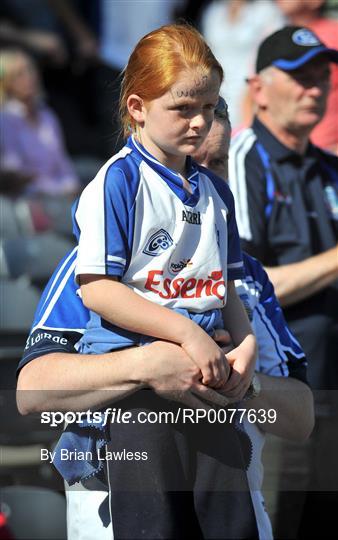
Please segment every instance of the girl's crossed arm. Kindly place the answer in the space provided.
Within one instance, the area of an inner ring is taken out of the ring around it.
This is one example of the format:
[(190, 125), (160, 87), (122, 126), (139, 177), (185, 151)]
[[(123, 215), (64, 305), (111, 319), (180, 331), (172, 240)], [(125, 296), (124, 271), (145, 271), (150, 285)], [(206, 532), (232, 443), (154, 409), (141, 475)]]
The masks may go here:
[(127, 286), (119, 282), (117, 277), (87, 274), (80, 274), (81, 292), (83, 303), (89, 309), (97, 313), (106, 320), (124, 329), (179, 344), (186, 352), (200, 369), (202, 382), (211, 386), (223, 386), (229, 375), (229, 366), (224, 353), (211, 337), (194, 322), (186, 317), (172, 310), (148, 300), (134, 292)]
[(229, 281), (227, 285), (228, 290), (226, 306), (223, 309), (224, 328), (230, 333), (235, 348), (226, 354), (227, 358), (232, 368), (232, 372), (227, 383), (223, 386), (222, 390), (226, 391), (226, 395), (230, 397), (239, 397), (241, 400), (250, 385), (254, 373), (257, 354), (256, 340), (247, 315), (240, 299), (237, 294), (233, 280)]

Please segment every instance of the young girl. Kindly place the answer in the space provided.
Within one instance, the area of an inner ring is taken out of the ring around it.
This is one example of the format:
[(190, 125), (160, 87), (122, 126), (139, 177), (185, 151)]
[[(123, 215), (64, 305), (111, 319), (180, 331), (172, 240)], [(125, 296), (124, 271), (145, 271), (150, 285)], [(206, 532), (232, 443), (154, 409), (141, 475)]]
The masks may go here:
[[(123, 77), (120, 104), (120, 112), (125, 135), (131, 134), (125, 147), (108, 161), (82, 193), (74, 213), (75, 229), (79, 243), (76, 273), (84, 303), (91, 311), (91, 319), (82, 341), (80, 352), (102, 353), (114, 349), (148, 342), (149, 336), (180, 344), (200, 369), (203, 384), (232, 391), (249, 386), (255, 363), (255, 340), (242, 305), (236, 294), (233, 281), (242, 276), (242, 264), (232, 196), (226, 184), (206, 170), (197, 166), (189, 157), (203, 142), (211, 126), (223, 76), (221, 67), (198, 32), (189, 26), (171, 25), (155, 30), (140, 40), (130, 58)], [(214, 330), (224, 324), (236, 346), (230, 357), (233, 370), (228, 382), (230, 367), (225, 355), (211, 337)]]
[[(125, 134), (131, 134), (125, 147), (106, 164), (83, 192), (74, 211), (74, 222), (79, 244), (76, 271), (84, 303), (92, 312), (80, 346), (80, 352), (100, 353), (137, 344), (145, 344), (155, 337), (179, 344), (200, 370), (201, 383), (186, 389), (202, 396), (206, 385), (225, 390), (229, 396), (243, 396), (251, 380), (255, 362), (255, 341), (243, 307), (235, 292), (234, 280), (242, 275), (242, 263), (231, 192), (222, 180), (191, 160), (189, 156), (202, 144), (212, 124), (223, 74), (220, 66), (198, 32), (188, 26), (170, 25), (151, 32), (138, 43), (124, 72), (120, 104), (121, 116)], [(146, 388), (113, 404), (133, 416), (129, 423), (111, 421), (105, 426), (106, 410), (100, 425), (85, 421), (81, 426), (69, 425), (59, 442), (54, 463), (69, 483), (90, 481), (102, 473), (110, 491), (109, 501), (115, 538), (253, 538), (256, 525), (244, 470), (250, 459), (251, 445), (245, 433), (231, 422), (190, 426), (180, 422), (181, 404), (158, 395)], [(227, 357), (211, 337), (215, 329), (223, 325), (222, 317), (236, 347)], [(145, 413), (163, 411), (174, 415), (176, 422), (138, 422), (139, 412)], [(59, 450), (65, 449), (91, 458), (87, 461), (72, 459), (63, 461)], [(124, 462), (114, 458), (115, 452), (146, 456), (144, 460), (132, 459)], [(107, 449), (105, 465), (102, 453), (104, 444)], [(136, 375), (131, 371), (129, 381), (135, 381)], [(229, 379), (230, 363), (233, 368)]]

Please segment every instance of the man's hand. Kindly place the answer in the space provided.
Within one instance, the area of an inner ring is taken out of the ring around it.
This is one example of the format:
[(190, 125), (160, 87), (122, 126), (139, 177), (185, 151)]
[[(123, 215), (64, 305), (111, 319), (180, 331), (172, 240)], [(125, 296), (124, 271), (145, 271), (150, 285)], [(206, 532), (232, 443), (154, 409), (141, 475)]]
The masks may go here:
[[(200, 370), (183, 349), (183, 348), (175, 344), (167, 342), (157, 341), (143, 348), (147, 355), (145, 366), (145, 372), (142, 376), (142, 380), (154, 390), (158, 394), (167, 399), (178, 401), (189, 407), (209, 409), (211, 404), (222, 406), (226, 406), (228, 402), (227, 398), (221, 395), (213, 389), (202, 384), (200, 381), (202, 374)], [(151, 359), (149, 354), (151, 349)]]

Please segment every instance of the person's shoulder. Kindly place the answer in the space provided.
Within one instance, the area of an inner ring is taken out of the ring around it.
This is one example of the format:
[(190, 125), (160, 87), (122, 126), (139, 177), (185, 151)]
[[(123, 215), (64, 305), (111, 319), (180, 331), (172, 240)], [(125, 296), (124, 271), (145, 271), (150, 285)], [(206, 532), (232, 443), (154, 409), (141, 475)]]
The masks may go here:
[(313, 144), (313, 149), (316, 154), (318, 159), (329, 165), (332, 165), (338, 172), (338, 156), (335, 154), (329, 151), (314, 145)]
[(238, 192), (246, 191), (245, 185), (249, 183), (257, 186), (258, 185), (263, 189), (262, 183), (257, 184), (257, 178), (262, 179), (265, 175), (265, 167), (256, 145), (259, 141), (258, 136), (253, 127), (242, 130), (234, 135), (231, 141), (229, 152), (229, 182), (230, 188), (233, 192), (236, 200)]
[(227, 182), (225, 180), (218, 176), (210, 170), (205, 167), (201, 165), (197, 164), (197, 167), (200, 174), (204, 176), (204, 178), (212, 184), (221, 198), (226, 202), (228, 201), (232, 201), (232, 194)]
[(224, 179), (217, 175), (212, 171), (204, 166), (199, 164), (196, 161), (195, 164), (198, 170), (200, 175), (202, 174), (208, 178), (208, 180), (214, 184), (220, 185), (221, 186), (225, 186), (227, 190), (228, 188), (227, 183)]
[(13, 109), (13, 110), (9, 107), (7, 107), (5, 103), (1, 108), (0, 111), (0, 119), (1, 123), (4, 127), (1, 129), (5, 129), (5, 127), (14, 125), (12, 126), (18, 125), (23, 123), (21, 122), (25, 122), (25, 117), (24, 119), (23, 115), (19, 114)]
[(229, 151), (229, 173), (231, 175), (232, 167), (239, 168), (241, 163), (245, 166), (253, 161), (255, 162), (259, 162), (259, 158), (256, 146), (259, 139), (257, 134), (253, 127), (249, 127), (240, 130), (233, 135), (231, 139)]
[(120, 193), (128, 196), (132, 194), (135, 196), (140, 179), (139, 165), (132, 156), (132, 151), (128, 146), (124, 146), (119, 152), (106, 161), (99, 170), (94, 178), (85, 188), (82, 193), (81, 197), (90, 196), (97, 190), (104, 190), (105, 194), (111, 193), (116, 195)]
[(139, 163), (134, 158), (132, 148), (126, 145), (108, 160), (102, 168), (101, 171), (104, 171), (106, 175), (112, 175), (118, 171), (126, 177), (130, 179), (135, 176), (139, 177)]
[(240, 129), (232, 134), (230, 145), (230, 149), (233, 151), (238, 148), (244, 146), (251, 146), (255, 143), (257, 139), (257, 135), (254, 130), (253, 126)]
[(243, 251), (242, 253), (244, 266), (245, 276), (245, 280), (255, 283), (258, 288), (262, 290), (266, 287), (271, 283), (269, 280), (267, 273), (264, 268), (262, 264), (259, 260), (252, 256), (247, 253), (248, 252)]
[(261, 279), (262, 277), (266, 275), (266, 273), (260, 261), (254, 257), (248, 254), (247, 252), (243, 251), (242, 253), (243, 257), (243, 261), (246, 273), (252, 276), (252, 277)]
[(316, 157), (318, 162), (319, 168), (322, 171), (323, 175), (324, 184), (328, 185), (328, 184), (332, 183), (338, 186), (338, 156), (328, 151), (316, 146), (312, 145), (312, 155), (314, 154)]

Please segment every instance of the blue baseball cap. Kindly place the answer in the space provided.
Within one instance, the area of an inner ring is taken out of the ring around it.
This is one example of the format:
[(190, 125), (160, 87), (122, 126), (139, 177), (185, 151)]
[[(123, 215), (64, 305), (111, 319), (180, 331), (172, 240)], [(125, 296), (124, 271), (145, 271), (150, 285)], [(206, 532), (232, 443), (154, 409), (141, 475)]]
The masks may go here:
[(259, 46), (256, 63), (256, 73), (270, 66), (274, 66), (284, 71), (291, 71), (299, 68), (319, 55), (325, 55), (331, 62), (338, 63), (338, 50), (327, 47), (312, 30), (305, 27), (295, 26), (286, 26), (267, 37)]

